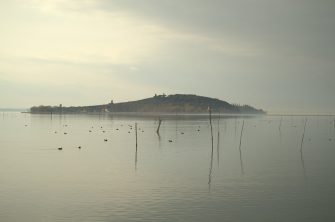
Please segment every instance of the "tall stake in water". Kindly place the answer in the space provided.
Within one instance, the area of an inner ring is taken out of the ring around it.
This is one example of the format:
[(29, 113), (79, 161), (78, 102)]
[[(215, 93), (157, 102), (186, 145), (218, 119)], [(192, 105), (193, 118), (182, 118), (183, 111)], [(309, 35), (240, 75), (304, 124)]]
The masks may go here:
[(211, 107), (208, 107), (209, 115), (210, 126), (211, 132), (211, 159), (210, 164), (209, 177), (208, 181), (209, 187), (210, 190), (211, 180), (212, 175), (213, 161), (213, 133), (212, 124)]
[(211, 111), (211, 107), (208, 108), (209, 112), (209, 118), (210, 122), (211, 136), (212, 151), (213, 153), (213, 135), (212, 120)]
[(302, 136), (300, 150), (301, 164), (302, 164), (304, 176), (306, 177), (305, 168), (304, 162), (303, 151), (303, 144), (305, 135), (305, 131), (307, 122), (307, 117), (305, 120), (303, 133)]
[(302, 151), (304, 138), (305, 134), (305, 132), (307, 121), (307, 117), (305, 120), (303, 134), (302, 135), (301, 144), (300, 151)]
[(282, 131), (281, 133), (282, 119), (284, 117), (281, 117), (279, 125), (279, 130), (280, 144), (282, 141)]
[(243, 174), (244, 174), (244, 170), (242, 158), (241, 144), (242, 138), (244, 127), (244, 119), (243, 121), (241, 130), (240, 139), (239, 147), (240, 157), (241, 172)]
[(162, 120), (161, 120), (159, 116), (159, 121), (157, 130), (156, 131), (157, 134), (159, 134), (159, 132)]
[(219, 114), (218, 123), (218, 127), (217, 142), (217, 162), (219, 168), (220, 155), (218, 154), (220, 154), (219, 149), (220, 135), (220, 112)]
[(137, 150), (138, 146), (137, 137), (137, 123), (135, 123), (135, 133), (136, 143), (135, 158), (135, 170), (137, 170)]

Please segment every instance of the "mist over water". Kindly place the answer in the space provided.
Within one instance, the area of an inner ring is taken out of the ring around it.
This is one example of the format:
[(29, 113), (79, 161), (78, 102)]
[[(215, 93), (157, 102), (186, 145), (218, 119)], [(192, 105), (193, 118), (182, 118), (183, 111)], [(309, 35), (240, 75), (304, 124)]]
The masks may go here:
[[(334, 117), (326, 116), (307, 117), (301, 116), (255, 116), (249, 117), (213, 116), (213, 146), (208, 115), (188, 116), (164, 116), (157, 135), (158, 117), (138, 116), (92, 115), (36, 115), (8, 112), (0, 114), (0, 221), (256, 221), (332, 221), (335, 217), (334, 205), (335, 201), (335, 180), (334, 176), (335, 164), (335, 134)], [(135, 124), (137, 122), (137, 147), (136, 147)]]

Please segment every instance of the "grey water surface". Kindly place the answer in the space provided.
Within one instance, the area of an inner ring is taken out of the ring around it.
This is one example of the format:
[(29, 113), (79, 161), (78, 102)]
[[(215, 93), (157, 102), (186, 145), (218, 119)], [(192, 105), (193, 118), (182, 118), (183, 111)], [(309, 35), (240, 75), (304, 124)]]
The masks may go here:
[[(315, 116), (311, 117), (297, 116), (259, 116), (245, 117), (224, 116), (212, 118), (214, 140), (212, 144), (208, 115), (190, 116), (171, 115), (163, 117), (159, 133), (157, 135), (158, 117), (152, 116), (82, 115), (43, 115), (8, 112), (0, 114), (0, 221), (81, 221), (237, 221), (335, 221), (335, 139), (334, 116)], [(136, 150), (135, 122), (138, 129)]]

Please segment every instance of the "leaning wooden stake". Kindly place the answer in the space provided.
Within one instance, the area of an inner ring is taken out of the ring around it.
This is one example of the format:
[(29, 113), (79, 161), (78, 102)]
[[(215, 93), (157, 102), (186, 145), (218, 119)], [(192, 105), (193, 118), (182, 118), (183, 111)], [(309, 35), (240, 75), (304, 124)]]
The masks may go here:
[(159, 134), (159, 132), (162, 120), (159, 118), (158, 129), (157, 127), (156, 133)]
[(304, 138), (305, 134), (305, 132), (307, 121), (307, 117), (305, 120), (303, 133), (302, 136), (301, 144), (300, 151), (302, 151)]

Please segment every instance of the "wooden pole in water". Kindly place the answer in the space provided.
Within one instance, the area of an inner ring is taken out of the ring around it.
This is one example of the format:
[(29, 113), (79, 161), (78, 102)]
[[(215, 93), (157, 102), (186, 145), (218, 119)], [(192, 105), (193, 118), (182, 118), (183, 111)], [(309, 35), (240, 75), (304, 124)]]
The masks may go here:
[(137, 123), (135, 123), (135, 133), (136, 143), (135, 158), (135, 170), (137, 170), (137, 149), (138, 151), (137, 147), (138, 149), (137, 135)]
[(158, 121), (159, 119), (158, 127), (156, 131), (157, 134), (159, 134), (159, 132), (162, 120), (159, 118)]
[(244, 170), (242, 158), (241, 144), (243, 132), (244, 126), (244, 119), (243, 121), (241, 130), (240, 139), (239, 147), (240, 157), (241, 171), (242, 174), (244, 174)]
[(306, 126), (307, 122), (307, 117), (305, 120), (304, 128), (302, 136), (300, 151), (301, 161), (302, 166), (303, 170), (304, 177), (306, 177), (305, 167), (303, 153), (303, 144), (305, 133)]
[(209, 115), (210, 126), (211, 134), (211, 160), (210, 164), (209, 179), (208, 181), (209, 187), (210, 190), (211, 180), (212, 175), (213, 159), (213, 135), (212, 124), (211, 107), (208, 107)]
[(135, 129), (136, 143), (136, 152), (137, 150), (137, 145), (138, 147), (137, 139), (138, 135), (137, 137), (137, 123), (135, 123)]
[(211, 116), (212, 112), (211, 107), (208, 107), (209, 115), (210, 124), (211, 136), (212, 148), (213, 150), (213, 136), (212, 121), (212, 114)]
[(220, 112), (219, 114), (218, 123), (218, 127), (217, 142), (217, 163), (219, 167), (220, 156), (219, 154), (220, 154), (219, 150), (220, 136)]
[(303, 145), (302, 147), (303, 143), (305, 134), (305, 132), (307, 121), (307, 117), (305, 120), (303, 133), (302, 136), (301, 144), (300, 151), (302, 151), (302, 149)]

